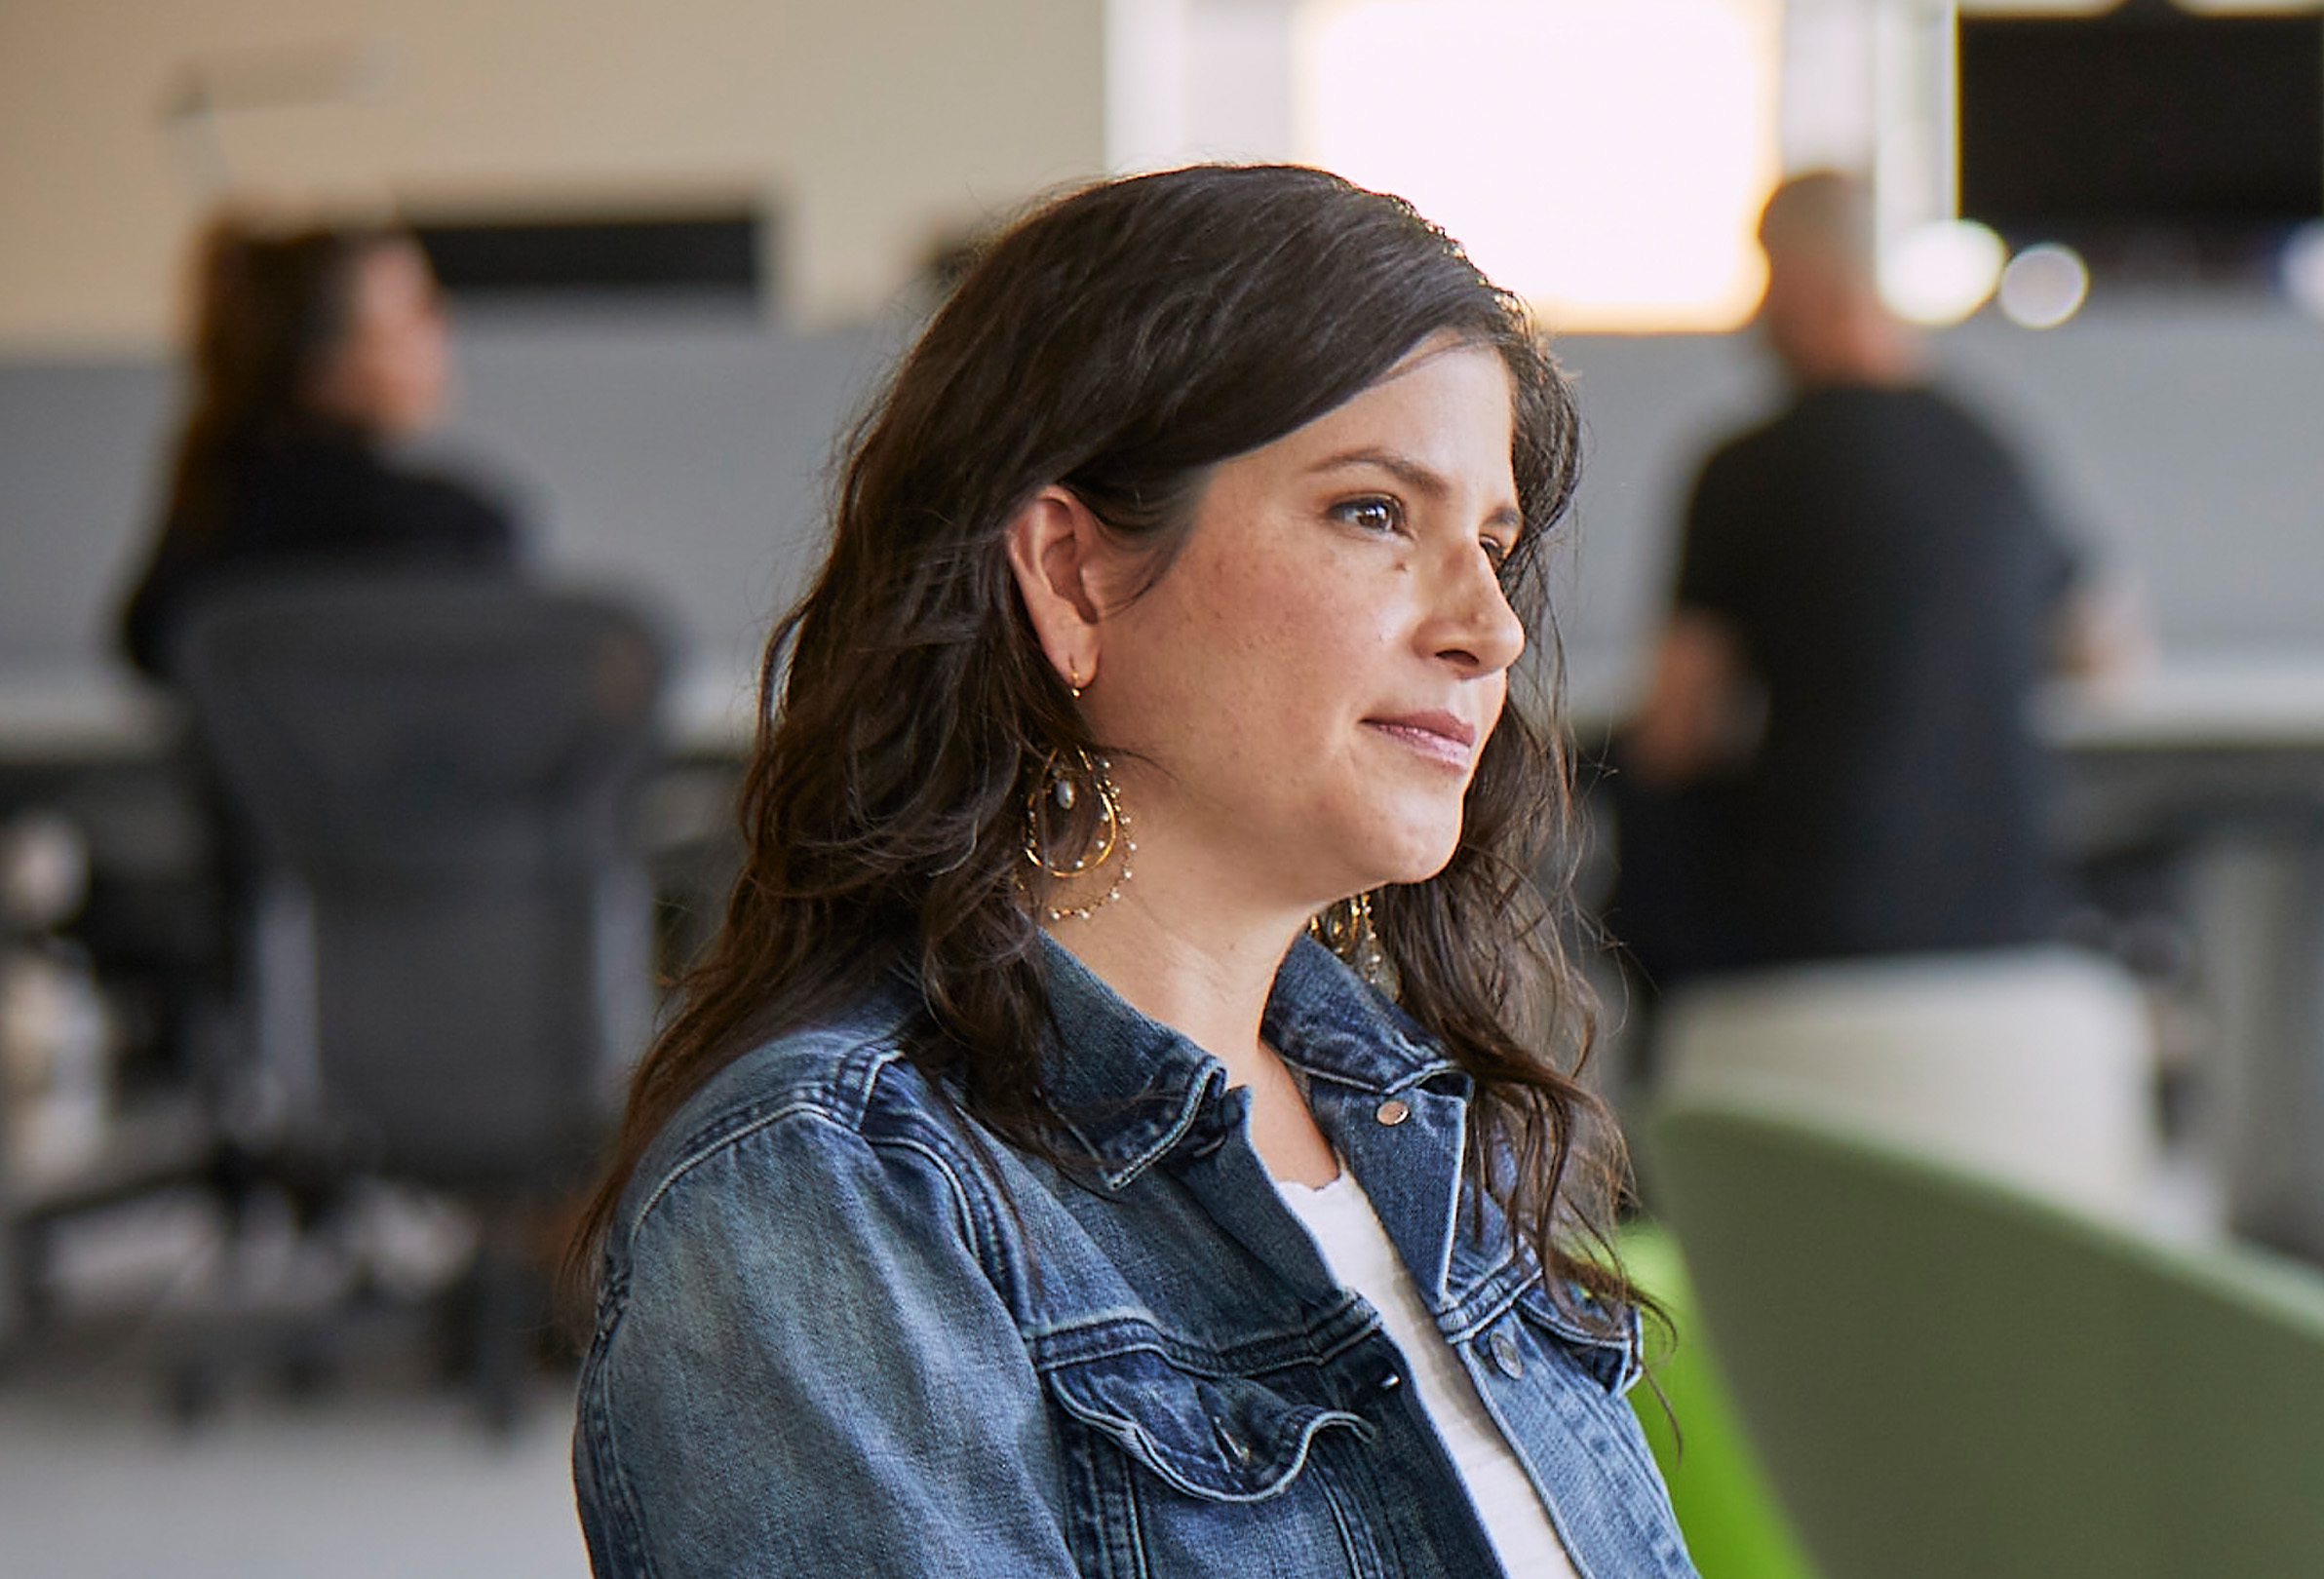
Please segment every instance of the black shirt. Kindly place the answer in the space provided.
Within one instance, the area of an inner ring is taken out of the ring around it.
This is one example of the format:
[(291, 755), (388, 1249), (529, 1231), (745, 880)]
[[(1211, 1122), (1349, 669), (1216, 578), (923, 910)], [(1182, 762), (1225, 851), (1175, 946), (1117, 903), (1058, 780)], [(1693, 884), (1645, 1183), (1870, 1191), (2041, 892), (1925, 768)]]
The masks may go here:
[(2043, 930), (2046, 892), (2044, 758), (2026, 718), (2033, 689), (2046, 665), (2053, 610), (2072, 575), (2072, 559), (2010, 456), (1983, 425), (1943, 396), (1922, 388), (1827, 387), (1806, 392), (1777, 420), (1727, 443), (1707, 461), (1690, 501), (1676, 602), (1722, 617), (1740, 637), (1746, 661), (1766, 690), (1766, 725), (1762, 748), (1717, 797), (1723, 802), (1704, 875), (1745, 961), (1771, 962), (1890, 951), (1966, 948), (2030, 941)]
[(123, 643), (136, 667), (158, 675), (166, 666), (170, 642), (188, 600), (219, 587), (285, 570), (447, 568), (506, 573), (516, 561), (517, 535), (509, 516), (497, 506), (457, 481), (393, 468), (373, 447), (351, 435), (321, 433), (252, 446), (227, 465), (218, 519), (200, 531), (167, 530), (123, 615)]

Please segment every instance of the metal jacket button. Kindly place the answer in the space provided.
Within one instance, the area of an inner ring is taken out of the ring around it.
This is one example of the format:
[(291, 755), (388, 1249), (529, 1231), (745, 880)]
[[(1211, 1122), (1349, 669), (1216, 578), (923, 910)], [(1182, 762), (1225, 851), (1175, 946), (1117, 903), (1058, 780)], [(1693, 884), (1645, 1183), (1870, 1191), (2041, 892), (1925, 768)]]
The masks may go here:
[(1498, 1329), (1491, 1333), (1488, 1346), (1493, 1365), (1508, 1378), (1514, 1380), (1522, 1378), (1525, 1371), (1525, 1362), (1517, 1342), (1507, 1329)]
[(1399, 1098), (1388, 1098), (1379, 1104), (1375, 1111), (1375, 1120), (1383, 1126), (1392, 1127), (1402, 1124), (1409, 1118), (1411, 1111), (1409, 1104)]

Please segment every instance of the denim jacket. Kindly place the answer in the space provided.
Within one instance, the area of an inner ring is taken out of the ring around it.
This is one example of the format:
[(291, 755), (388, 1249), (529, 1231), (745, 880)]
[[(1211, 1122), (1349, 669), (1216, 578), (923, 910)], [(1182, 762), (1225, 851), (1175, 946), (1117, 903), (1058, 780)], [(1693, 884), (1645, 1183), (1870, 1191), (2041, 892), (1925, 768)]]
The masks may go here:
[[(952, 1118), (897, 1048), (916, 994), (878, 995), (839, 1022), (779, 1038), (721, 1070), (659, 1137), (629, 1186), (607, 1252), (598, 1327), (581, 1381), (574, 1466), (582, 1519), (599, 1579), (724, 1575), (1458, 1576), (1501, 1571), (1375, 1310), (1336, 1284), (1266, 1175), (1246, 1133), (1246, 1096), (1216, 1059), (1126, 1005), (1062, 948), (1049, 949), (1059, 1041), (1044, 1064), (1050, 1098), (1070, 1122), (1067, 1170), (1029, 1159)], [(1660, 1481), (1623, 1396), (1640, 1371), (1636, 1317), (1607, 1339), (1561, 1317), (1528, 1255), (1475, 1232), (1461, 1169), (1468, 1079), (1325, 949), (1302, 939), (1277, 976), (1263, 1029), (1307, 1087), (1315, 1119), (1353, 1172), (1541, 1495), (1582, 1579), (1693, 1575)]]

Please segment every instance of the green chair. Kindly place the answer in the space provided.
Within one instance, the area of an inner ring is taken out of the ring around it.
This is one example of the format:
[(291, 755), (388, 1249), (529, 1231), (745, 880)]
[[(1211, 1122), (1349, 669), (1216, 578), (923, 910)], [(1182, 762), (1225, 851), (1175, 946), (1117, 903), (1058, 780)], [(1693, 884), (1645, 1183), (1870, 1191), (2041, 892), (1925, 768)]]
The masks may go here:
[(1764, 1463), (1806, 1545), (1828, 1579), (2094, 1579), (2324, 1575), (2324, 1276), (2251, 1249), (2156, 1245), (1830, 1125), (1741, 1105), (1704, 1102), (1664, 1112), (1647, 1132), (1662, 1209), (1682, 1241), (1719, 1359)]
[(1651, 1388), (1642, 1385), (1631, 1394), (1632, 1402), (1671, 1494), (1675, 1512), (1702, 1579), (1814, 1579), (1814, 1574), (1743, 1433), (1729, 1394), (1708, 1348), (1679, 1248), (1665, 1228), (1637, 1221), (1622, 1228), (1616, 1243), (1626, 1273), (1661, 1303), (1676, 1329), (1677, 1348), (1650, 1361)]

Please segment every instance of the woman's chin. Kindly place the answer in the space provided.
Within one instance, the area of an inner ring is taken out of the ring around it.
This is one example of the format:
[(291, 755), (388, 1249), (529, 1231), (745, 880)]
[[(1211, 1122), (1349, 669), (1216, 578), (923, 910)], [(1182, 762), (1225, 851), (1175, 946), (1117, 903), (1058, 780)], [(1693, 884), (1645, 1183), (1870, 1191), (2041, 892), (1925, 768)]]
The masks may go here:
[(1424, 882), (1438, 875), (1449, 866), (1458, 848), (1459, 828), (1456, 825), (1433, 837), (1423, 836), (1423, 830), (1409, 826), (1399, 831), (1402, 836), (1381, 842), (1371, 854), (1374, 858), (1364, 864), (1366, 871), (1375, 875), (1364, 886), (1365, 890), (1390, 885), (1407, 885)]

